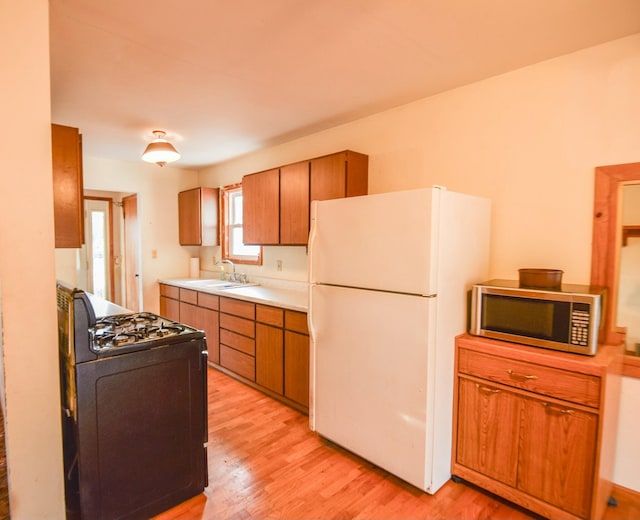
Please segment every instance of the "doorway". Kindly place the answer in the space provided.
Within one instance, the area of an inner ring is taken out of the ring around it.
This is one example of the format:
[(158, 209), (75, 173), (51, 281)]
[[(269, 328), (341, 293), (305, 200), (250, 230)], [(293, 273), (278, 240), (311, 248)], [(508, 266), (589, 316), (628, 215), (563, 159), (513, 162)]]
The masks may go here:
[(116, 304), (138, 312), (142, 306), (141, 289), (141, 274), (139, 266), (139, 253), (140, 235), (137, 214), (137, 196), (126, 193), (97, 190), (84, 190), (85, 243), (80, 250), (77, 265), (77, 278), (79, 287)]
[(97, 296), (110, 301), (114, 301), (114, 266), (113, 243), (113, 214), (112, 210), (113, 202), (112, 198), (94, 197), (85, 197), (84, 202), (85, 234), (86, 275), (88, 291)]

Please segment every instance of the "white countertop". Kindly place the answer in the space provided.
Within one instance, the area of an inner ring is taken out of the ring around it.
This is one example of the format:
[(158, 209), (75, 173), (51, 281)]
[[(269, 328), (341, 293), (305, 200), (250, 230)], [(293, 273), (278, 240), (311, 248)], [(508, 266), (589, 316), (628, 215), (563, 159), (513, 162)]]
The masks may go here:
[(270, 305), (301, 312), (307, 312), (308, 306), (308, 291), (253, 284), (233, 284), (213, 279), (163, 279), (158, 282), (178, 287), (221, 296), (234, 298), (261, 304)]
[(94, 310), (95, 315), (97, 318), (107, 316), (123, 314), (130, 314), (134, 311), (130, 310), (87, 292), (87, 294)]

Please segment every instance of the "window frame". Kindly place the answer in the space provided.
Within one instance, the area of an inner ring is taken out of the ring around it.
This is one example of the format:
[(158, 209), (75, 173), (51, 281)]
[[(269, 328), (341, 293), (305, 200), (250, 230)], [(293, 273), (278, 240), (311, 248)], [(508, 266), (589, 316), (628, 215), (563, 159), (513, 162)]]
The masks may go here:
[(235, 264), (256, 265), (262, 265), (262, 256), (263, 250), (262, 246), (258, 246), (259, 250), (257, 257), (251, 258), (244, 256), (233, 256), (231, 253), (231, 238), (229, 218), (230, 198), (231, 194), (242, 190), (242, 183), (235, 183), (237, 184), (228, 185), (220, 188), (220, 209), (221, 235), (221, 259), (226, 259), (231, 261)]

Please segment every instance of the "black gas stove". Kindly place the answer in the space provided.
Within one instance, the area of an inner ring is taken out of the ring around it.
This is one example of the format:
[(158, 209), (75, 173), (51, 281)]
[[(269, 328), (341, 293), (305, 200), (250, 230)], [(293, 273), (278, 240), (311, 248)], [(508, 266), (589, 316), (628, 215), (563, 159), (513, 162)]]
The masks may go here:
[(148, 312), (121, 314), (97, 317), (88, 295), (83, 291), (59, 283), (57, 290), (60, 356), (61, 398), (67, 520), (141, 520), (149, 518), (203, 491), (207, 483), (207, 352), (204, 332)]
[(164, 345), (171, 343), (204, 336), (202, 332), (180, 323), (175, 322), (155, 314), (147, 312), (138, 313), (115, 315), (97, 318), (95, 326), (90, 328), (90, 349), (100, 357), (112, 356), (150, 348), (160, 343)]

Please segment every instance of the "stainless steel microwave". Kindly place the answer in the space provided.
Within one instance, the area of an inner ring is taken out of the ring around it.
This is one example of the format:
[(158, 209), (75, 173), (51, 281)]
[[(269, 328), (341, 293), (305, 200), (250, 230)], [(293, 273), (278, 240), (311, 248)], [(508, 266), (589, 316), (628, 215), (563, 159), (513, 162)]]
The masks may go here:
[(470, 334), (535, 346), (588, 355), (596, 355), (598, 346), (598, 338), (603, 308), (604, 289), (580, 285), (564, 285), (557, 290), (520, 287), (518, 281), (506, 280), (492, 280), (481, 284), (473, 285), (472, 292), (470, 327)]

